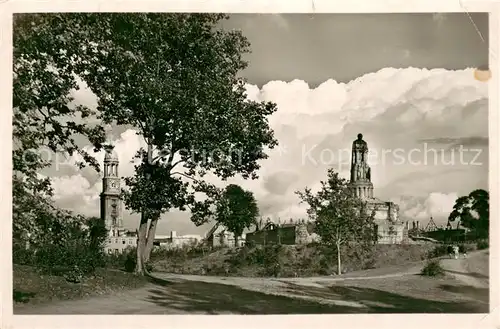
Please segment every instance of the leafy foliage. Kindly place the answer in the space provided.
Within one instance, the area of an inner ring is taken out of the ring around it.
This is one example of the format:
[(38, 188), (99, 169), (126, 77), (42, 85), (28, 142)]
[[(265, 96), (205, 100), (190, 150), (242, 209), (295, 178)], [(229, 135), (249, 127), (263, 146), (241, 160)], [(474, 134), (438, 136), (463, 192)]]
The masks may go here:
[(440, 257), (446, 255), (450, 253), (449, 247), (451, 246), (443, 244), (442, 244), (436, 246), (427, 253), (426, 258), (428, 259), (432, 259)]
[[(128, 209), (141, 214), (138, 251), (141, 259), (148, 259), (146, 251), (153, 241), (147, 236), (154, 236), (155, 224), (161, 214), (175, 208), (183, 210), (189, 207), (193, 213), (193, 223), (202, 224), (211, 216), (218, 190), (201, 179), (208, 171), (224, 179), (239, 174), (246, 178), (255, 178), (259, 166), (258, 161), (267, 157), (264, 148), (276, 145), (272, 130), (268, 126), (267, 117), (276, 110), (275, 104), (246, 100), (245, 82), (237, 73), (248, 65), (241, 56), (249, 51), (249, 42), (240, 32), (217, 29), (216, 25), (227, 16), (219, 14), (128, 14), (82, 14), (70, 17), (84, 29), (78, 34), (86, 44), (79, 47), (80, 55), (86, 60), (76, 63), (76, 71), (99, 98), (98, 109), (104, 122), (132, 125), (145, 140), (148, 149), (139, 149), (136, 157), (141, 160), (134, 176), (126, 180), (125, 204)], [(203, 202), (196, 199), (200, 193), (209, 196)]]
[(426, 276), (432, 276), (430, 277), (440, 276), (444, 275), (444, 270), (441, 266), (439, 260), (429, 260), (421, 271), (421, 275)]
[(304, 192), (297, 192), (302, 201), (309, 205), (308, 212), (311, 219), (315, 221), (316, 232), (320, 237), (323, 244), (335, 246), (349, 242), (364, 243), (371, 244), (374, 240), (374, 225), (373, 220), (374, 214), (368, 211), (366, 203), (352, 194), (345, 179), (340, 178), (331, 168), (328, 172), (328, 181), (321, 181), (321, 188), (319, 192), (315, 194), (307, 187)]
[(461, 225), (467, 228), (474, 230), (478, 236), (487, 237), (489, 229), (489, 193), (481, 189), (472, 191), (468, 196), (459, 197), (456, 201), (452, 211), (449, 216), (449, 221), (460, 221)]
[(338, 270), (341, 274), (341, 256), (340, 254), (341, 246), (348, 243), (354, 247), (369, 248), (375, 240), (374, 223), (374, 210), (370, 212), (365, 202), (354, 196), (348, 185), (348, 182), (331, 169), (329, 169), (327, 175), (327, 181), (322, 181), (320, 191), (314, 194), (308, 187), (302, 192), (297, 192), (302, 201), (308, 204), (308, 213), (310, 218), (315, 221), (315, 229), (320, 238), (322, 244), (335, 248), (337, 252)]
[(13, 259), (15, 263), (35, 266), (46, 273), (65, 275), (72, 281), (79, 281), (83, 275), (95, 273), (96, 268), (104, 266), (104, 245), (107, 233), (102, 221), (98, 218), (92, 218), (88, 219), (81, 216), (75, 216), (70, 213), (57, 210), (51, 214), (42, 214), (47, 219), (52, 219), (43, 222), (44, 226), (40, 229), (41, 235), (30, 235), (25, 241), (30, 245), (23, 245), (20, 239), (13, 247)]
[(477, 242), (476, 246), (478, 250), (488, 249), (489, 248), (489, 244), (488, 240), (481, 240)]
[[(97, 150), (104, 146), (104, 129), (99, 125), (95, 127), (78, 122), (95, 114), (104, 123), (126, 124), (134, 127), (147, 143), (147, 150), (139, 149), (136, 157), (142, 161), (136, 168), (136, 174), (126, 180), (127, 190), (124, 197), (127, 208), (141, 214), (138, 254), (141, 260), (152, 240), (145, 241), (147, 236), (154, 236), (155, 224), (161, 214), (173, 208), (191, 209), (193, 222), (202, 225), (213, 213), (213, 207), (219, 191), (201, 179), (208, 171), (224, 179), (239, 174), (246, 178), (257, 178), (258, 160), (267, 158), (266, 149), (277, 144), (266, 118), (276, 111), (276, 104), (246, 100), (245, 81), (237, 74), (248, 65), (241, 56), (250, 51), (247, 39), (238, 31), (219, 30), (216, 25), (227, 16), (220, 14), (168, 14), (138, 13), (116, 14), (72, 13), (68, 14), (32, 14), (15, 17), (14, 59), (14, 140), (19, 140), (14, 156), (14, 170), (32, 185), (24, 187), (35, 193), (42, 187), (49, 192), (47, 180), (39, 181), (38, 170), (48, 165), (37, 153), (40, 147), (46, 146), (55, 152), (80, 153), (85, 161), (98, 168), (95, 160), (79, 148), (73, 137), (78, 134), (86, 136)], [(71, 106), (71, 91), (78, 88), (78, 79), (85, 82), (98, 98), (97, 113), (83, 106)], [(201, 202), (197, 196), (201, 193), (209, 197)]]
[[(79, 51), (84, 42), (74, 36), (79, 30), (73, 19), (57, 14), (15, 14), (14, 18), (13, 49), (13, 232), (14, 249), (21, 253), (26, 242), (43, 251), (37, 255), (37, 264), (45, 266), (66, 261), (67, 255), (60, 255), (62, 245), (69, 243), (76, 233), (91, 234), (87, 231), (79, 231), (85, 218), (57, 209), (50, 199), (52, 192), (49, 178), (40, 175), (40, 171), (50, 165), (55, 153), (70, 155), (78, 153), (84, 161), (77, 163), (79, 167), (89, 164), (99, 171), (99, 166), (95, 159), (79, 146), (75, 138), (77, 136), (86, 137), (97, 151), (103, 147), (105, 136), (103, 127), (98, 124), (91, 124), (84, 119), (96, 114), (91, 108), (73, 104), (72, 92), (79, 89), (79, 78), (75, 73), (76, 69), (84, 60)], [(73, 242), (83, 247), (85, 243), (83, 237), (78, 237)], [(48, 254), (50, 248), (60, 259)], [(44, 149), (49, 156), (42, 156)], [(78, 252), (73, 245), (73, 252)], [(85, 254), (88, 250), (80, 250)], [(87, 255), (81, 255), (85, 260)]]
[(72, 104), (73, 99), (71, 92), (79, 89), (79, 79), (75, 73), (76, 69), (84, 60), (79, 52), (83, 44), (80, 39), (74, 37), (79, 27), (72, 24), (73, 20), (64, 18), (59, 14), (18, 14), (14, 16), (13, 57), (13, 170), (16, 176), (22, 177), (26, 188), (31, 191), (51, 193), (46, 178), (40, 178), (38, 174), (39, 170), (49, 165), (49, 161), (41, 156), (40, 149), (46, 148), (53, 152), (78, 153), (85, 159), (79, 166), (89, 163), (99, 171), (97, 161), (77, 145), (74, 135), (83, 135), (99, 150), (103, 145), (105, 136), (103, 127), (99, 125), (90, 125), (83, 120), (96, 112), (85, 106)]
[(226, 188), (217, 204), (216, 217), (217, 222), (225, 226), (231, 232), (235, 235), (235, 239), (241, 236), (245, 228), (250, 228), (256, 221), (259, 214), (259, 210), (254, 196), (252, 192), (243, 190), (240, 186), (233, 184), (229, 184)]

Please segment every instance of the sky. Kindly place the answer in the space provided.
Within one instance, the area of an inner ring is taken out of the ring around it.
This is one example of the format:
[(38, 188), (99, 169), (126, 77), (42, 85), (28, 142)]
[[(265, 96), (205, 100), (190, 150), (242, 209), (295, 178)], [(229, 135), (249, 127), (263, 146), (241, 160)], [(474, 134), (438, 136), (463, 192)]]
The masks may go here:
[[(438, 225), (444, 225), (456, 198), (478, 188), (488, 188), (488, 104), (487, 83), (474, 79), (474, 67), (488, 65), (488, 14), (471, 14), (472, 21), (465, 13), (430, 14), (299, 14), (288, 15), (264, 14), (234, 14), (221, 28), (241, 30), (251, 43), (252, 53), (246, 56), (250, 66), (241, 73), (247, 80), (248, 99), (277, 102), (278, 111), (270, 117), (270, 123), (280, 144), (261, 165), (258, 180), (244, 180), (238, 177), (223, 183), (212, 175), (206, 179), (222, 187), (229, 183), (236, 183), (253, 192), (258, 202), (261, 215), (274, 220), (305, 217), (305, 208), (294, 193), (310, 186), (314, 191), (326, 177), (326, 171), (331, 167), (348, 179), (351, 143), (362, 132), (370, 150), (369, 160), (375, 196), (380, 199), (397, 202), (402, 220), (419, 220), (424, 226), (431, 216)], [(72, 159), (52, 155), (54, 165), (43, 173), (51, 176), (57, 205), (90, 216), (99, 216), (99, 195), (103, 182), (91, 167), (80, 170), (72, 165)], [(120, 176), (133, 175), (132, 155), (144, 142), (128, 127), (112, 127), (110, 135), (120, 159)], [(183, 234), (205, 234), (213, 223), (197, 227), (189, 221), (189, 212), (174, 211), (163, 215), (156, 234), (168, 234), (171, 230)], [(94, 107), (98, 104), (95, 96), (87, 87), (74, 92), (75, 102)], [(124, 221), (126, 227), (133, 230), (138, 226), (139, 215), (125, 212)], [(100, 153), (95, 156), (102, 162), (104, 154)]]

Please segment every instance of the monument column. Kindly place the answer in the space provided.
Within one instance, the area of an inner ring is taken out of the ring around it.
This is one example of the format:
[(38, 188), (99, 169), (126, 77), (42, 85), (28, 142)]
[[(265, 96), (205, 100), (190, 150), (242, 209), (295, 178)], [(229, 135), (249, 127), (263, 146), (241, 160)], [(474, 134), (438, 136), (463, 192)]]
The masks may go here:
[(370, 168), (367, 163), (368, 153), (368, 147), (367, 143), (363, 139), (363, 135), (358, 133), (357, 139), (353, 142), (352, 147), (351, 176), (349, 184), (351, 189), (355, 195), (359, 197), (364, 199), (369, 198), (373, 198), (373, 184), (371, 183), (371, 179)]

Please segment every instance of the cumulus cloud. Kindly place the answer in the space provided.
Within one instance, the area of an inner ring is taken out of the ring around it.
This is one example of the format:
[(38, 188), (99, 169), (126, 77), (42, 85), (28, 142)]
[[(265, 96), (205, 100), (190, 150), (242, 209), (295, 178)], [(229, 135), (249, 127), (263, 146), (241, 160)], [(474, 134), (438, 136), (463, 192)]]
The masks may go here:
[(428, 196), (423, 198), (407, 197), (394, 198), (393, 200), (400, 205), (400, 216), (402, 220), (409, 221), (417, 220), (424, 225), (429, 222), (430, 218), (432, 217), (437, 226), (446, 224), (449, 213), (451, 212), (458, 196), (457, 193), (451, 193), (431, 192)]
[[(488, 128), (487, 85), (474, 79), (472, 69), (453, 71), (438, 69), (431, 70), (412, 68), (400, 69), (387, 68), (368, 74), (347, 83), (340, 83), (330, 79), (313, 89), (304, 81), (271, 81), (261, 88), (247, 84), (247, 97), (252, 100), (277, 102), (278, 110), (269, 120), (280, 144), (279, 148), (272, 151), (269, 158), (263, 161), (258, 180), (244, 180), (237, 177), (221, 183), (216, 177), (208, 176), (210, 180), (222, 186), (228, 183), (237, 183), (254, 192), (262, 215), (274, 218), (299, 217), (305, 215), (305, 206), (300, 204), (295, 192), (306, 187), (318, 187), (318, 182), (325, 179), (327, 169), (332, 167), (348, 179), (351, 142), (362, 132), (370, 148), (370, 162), (376, 197), (389, 200), (403, 196), (413, 196), (412, 202), (401, 198), (401, 212), (408, 218), (440, 217), (445, 218), (456, 195), (468, 194), (474, 188), (487, 188), (488, 160), (487, 144)], [(83, 172), (70, 177), (61, 177), (53, 183), (58, 185), (58, 200), (79, 199), (81, 204), (78, 209), (89, 208), (88, 212), (99, 212), (93, 201), (100, 191), (100, 180), (95, 178), (95, 173)], [(133, 165), (129, 162), (139, 147), (144, 145), (140, 137), (131, 128), (113, 140), (120, 159), (120, 172), (123, 177), (133, 174)], [(162, 228), (188, 232), (195, 229), (184, 214), (170, 213), (166, 216), (171, 219), (162, 224)], [(458, 143), (476, 151), (461, 154), (450, 152), (457, 149)], [(102, 162), (103, 154), (98, 154), (98, 158)], [(431, 146), (436, 152), (428, 151)]]

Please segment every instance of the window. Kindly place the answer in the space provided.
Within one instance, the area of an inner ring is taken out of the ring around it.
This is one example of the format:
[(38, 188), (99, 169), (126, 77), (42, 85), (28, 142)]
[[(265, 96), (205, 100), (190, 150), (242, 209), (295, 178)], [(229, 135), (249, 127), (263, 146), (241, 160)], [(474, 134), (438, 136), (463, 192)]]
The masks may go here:
[(122, 244), (126, 244), (126, 241), (124, 240), (123, 239)]

